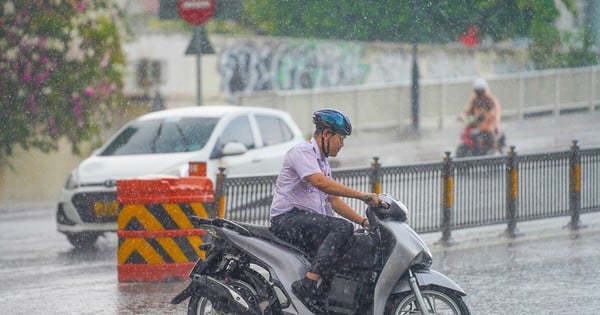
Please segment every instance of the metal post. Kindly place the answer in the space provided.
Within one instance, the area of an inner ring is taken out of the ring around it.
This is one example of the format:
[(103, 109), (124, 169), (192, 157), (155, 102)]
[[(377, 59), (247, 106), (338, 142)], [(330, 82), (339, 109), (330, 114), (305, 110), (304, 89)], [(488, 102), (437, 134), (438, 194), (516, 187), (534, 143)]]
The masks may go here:
[(442, 175), (442, 237), (440, 242), (447, 245), (451, 243), (451, 222), (453, 203), (453, 174), (452, 159), (450, 156), (451, 152), (447, 151), (443, 160)]
[(217, 210), (215, 215), (219, 218), (225, 218), (226, 194), (225, 179), (226, 181), (225, 168), (223, 167), (219, 167), (219, 172), (216, 176), (215, 192), (214, 201), (214, 206), (213, 208)]
[[(196, 49), (197, 77), (197, 104), (198, 106), (202, 105), (202, 98), (201, 77), (202, 73), (201, 68), (202, 43), (202, 41), (201, 40), (197, 40), (196, 43)], [(202, 26), (196, 26), (194, 31), (196, 32), (195, 36), (196, 35), (198, 39), (202, 38)]]
[(194, 33), (191, 41), (185, 53), (187, 55), (196, 55), (197, 85), (197, 98), (196, 102), (198, 106), (202, 105), (202, 91), (201, 84), (202, 80), (201, 59), (202, 54), (214, 54), (214, 50), (207, 37), (204, 30), (203, 25), (199, 25), (194, 28)]
[(419, 74), (417, 54), (418, 50), (417, 12), (416, 1), (412, 0), (410, 4), (411, 8), (412, 21), (411, 19), (412, 27), (412, 46), (413, 44), (412, 55), (413, 60), (412, 69), (412, 78), (411, 97), (412, 125), (413, 131), (419, 131)]
[(581, 228), (579, 220), (580, 219), (581, 197), (581, 158), (579, 152), (579, 148), (576, 140), (572, 140), (573, 143), (571, 147), (571, 151), (569, 175), (569, 207), (571, 216), (571, 220), (568, 225), (570, 229), (575, 230)]
[(417, 57), (417, 44), (415, 41), (413, 44), (413, 54), (412, 77), (411, 99), (412, 119), (412, 125), (414, 131), (419, 131), (419, 73)]
[(512, 238), (517, 236), (516, 229), (517, 217), (516, 219), (517, 211), (518, 185), (518, 168), (515, 160), (516, 157), (515, 146), (511, 146), (508, 153), (508, 157), (506, 167), (506, 214), (508, 223), (506, 232), (504, 233), (508, 236)]
[(373, 161), (371, 164), (371, 173), (370, 180), (371, 192), (379, 194), (381, 193), (381, 184), (380, 171), (381, 165), (378, 163), (379, 157), (373, 157)]

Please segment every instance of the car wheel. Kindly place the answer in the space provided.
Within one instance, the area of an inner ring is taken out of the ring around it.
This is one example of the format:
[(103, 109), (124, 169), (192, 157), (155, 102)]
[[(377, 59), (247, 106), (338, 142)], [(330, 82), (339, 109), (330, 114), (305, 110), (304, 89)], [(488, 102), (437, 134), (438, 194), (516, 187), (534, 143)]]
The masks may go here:
[(100, 235), (100, 233), (90, 232), (83, 232), (79, 233), (66, 233), (67, 238), (71, 244), (75, 247), (79, 249), (84, 249), (93, 247), (95, 245), (96, 241)]

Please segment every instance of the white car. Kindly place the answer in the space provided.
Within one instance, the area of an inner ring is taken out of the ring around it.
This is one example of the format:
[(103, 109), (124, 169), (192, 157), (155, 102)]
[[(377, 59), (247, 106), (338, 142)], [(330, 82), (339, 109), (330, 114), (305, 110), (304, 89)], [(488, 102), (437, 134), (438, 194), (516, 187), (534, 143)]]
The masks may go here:
[(219, 167), (225, 167), (227, 176), (273, 174), (279, 171), (284, 155), (288, 148), (304, 139), (300, 129), (287, 112), (264, 108), (221, 105), (217, 106), (199, 106), (171, 109), (146, 114), (126, 124), (100, 148), (73, 170), (61, 191), (56, 215), (58, 231), (66, 235), (71, 244), (77, 247), (91, 247), (102, 233), (117, 231), (116, 218), (118, 214), (118, 205), (116, 201), (116, 181), (120, 179), (136, 178), (151, 175), (188, 176), (188, 166), (190, 161), (206, 162), (207, 177), (214, 181)]

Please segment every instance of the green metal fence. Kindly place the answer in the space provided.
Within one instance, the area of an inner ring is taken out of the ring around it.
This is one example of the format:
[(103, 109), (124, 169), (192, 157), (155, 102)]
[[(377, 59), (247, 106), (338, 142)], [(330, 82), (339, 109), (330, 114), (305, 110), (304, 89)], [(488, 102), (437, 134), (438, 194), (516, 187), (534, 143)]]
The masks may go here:
[[(376, 157), (370, 167), (357, 169), (337, 169), (333, 171), (334, 178), (343, 184), (364, 192), (388, 193), (406, 204), (409, 209), (409, 219), (412, 226), (417, 232), (442, 232), (442, 241), (450, 241), (451, 230), (494, 224), (507, 224), (507, 234), (514, 236), (517, 222), (560, 216), (570, 216), (569, 227), (579, 228), (579, 214), (587, 212), (600, 211), (600, 148), (580, 150), (575, 140), (569, 151), (518, 156), (513, 146), (506, 156), (453, 159), (448, 152), (442, 162), (383, 167)], [(224, 209), (224, 216), (234, 220), (264, 225), (269, 225), (269, 212), (276, 175), (255, 177), (225, 177), (222, 172), (217, 178), (216, 189), (220, 209)], [(348, 199), (349, 205), (364, 215), (365, 205), (360, 200)]]

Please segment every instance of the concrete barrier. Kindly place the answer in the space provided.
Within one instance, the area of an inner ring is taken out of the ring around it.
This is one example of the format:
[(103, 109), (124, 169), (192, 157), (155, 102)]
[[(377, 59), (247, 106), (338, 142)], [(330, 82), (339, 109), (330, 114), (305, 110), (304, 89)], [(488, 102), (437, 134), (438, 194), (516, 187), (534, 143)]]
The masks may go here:
[(210, 217), (207, 209), (211, 209), (213, 200), (213, 184), (207, 177), (186, 177), (184, 178), (167, 178), (120, 180), (117, 183), (117, 197), (120, 207), (117, 223), (118, 227), (117, 235), (119, 239), (117, 257), (118, 280), (122, 282), (139, 281), (164, 281), (173, 279), (184, 280), (197, 260), (204, 257), (204, 253), (199, 249), (205, 230), (195, 228), (190, 220), (189, 216)]

